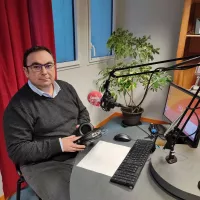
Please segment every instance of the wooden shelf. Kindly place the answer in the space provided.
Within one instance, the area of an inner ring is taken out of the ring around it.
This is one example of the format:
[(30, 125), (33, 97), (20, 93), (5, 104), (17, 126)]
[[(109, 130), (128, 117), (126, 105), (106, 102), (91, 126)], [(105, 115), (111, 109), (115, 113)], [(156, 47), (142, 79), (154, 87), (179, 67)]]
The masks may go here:
[[(179, 37), (179, 41), (177, 51), (177, 57), (185, 57), (193, 55), (197, 55), (200, 54), (200, 34), (193, 34), (195, 33), (196, 19), (200, 17), (200, 0), (184, 0), (184, 6), (183, 10), (181, 27)], [(179, 71), (174, 73), (174, 83), (184, 88), (191, 88), (192, 85), (194, 85), (196, 79), (195, 72), (195, 68), (192, 69), (184, 71)], [(194, 63), (195, 65), (196, 61), (196, 59)]]
[(200, 0), (193, 0), (193, 3), (200, 3)]
[(187, 34), (186, 37), (200, 37), (200, 33), (199, 35), (195, 34)]

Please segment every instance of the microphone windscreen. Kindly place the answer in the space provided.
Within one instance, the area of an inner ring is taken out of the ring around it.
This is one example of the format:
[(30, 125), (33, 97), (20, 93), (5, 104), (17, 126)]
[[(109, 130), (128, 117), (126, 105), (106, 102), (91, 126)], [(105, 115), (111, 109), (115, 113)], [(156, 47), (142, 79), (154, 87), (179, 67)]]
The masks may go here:
[(100, 103), (102, 96), (103, 96), (101, 92), (97, 91), (93, 91), (89, 93), (87, 98), (89, 103), (95, 106), (100, 107)]

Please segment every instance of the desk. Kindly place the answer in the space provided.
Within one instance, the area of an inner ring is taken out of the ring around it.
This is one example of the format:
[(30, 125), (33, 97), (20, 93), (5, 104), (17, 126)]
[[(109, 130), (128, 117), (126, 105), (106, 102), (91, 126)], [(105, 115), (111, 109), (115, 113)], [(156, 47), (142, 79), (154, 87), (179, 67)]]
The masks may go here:
[[(131, 199), (138, 200), (144, 200), (148, 199), (159, 200), (173, 200), (178, 199), (173, 197), (168, 194), (164, 190), (160, 188), (151, 176), (149, 169), (149, 161), (147, 161), (133, 190), (124, 189), (124, 187), (114, 184), (109, 182), (110, 178), (109, 176), (104, 175), (91, 171), (81, 168), (76, 166), (80, 161), (91, 149), (86, 150), (86, 151), (79, 153), (76, 159), (74, 168), (73, 169), (70, 182), (70, 190), (71, 200), (133, 200)], [(137, 139), (143, 139), (148, 135), (137, 127), (130, 127), (124, 128), (120, 126), (118, 121), (112, 122), (117, 124), (112, 124), (111, 130), (108, 123), (107, 129), (108, 127), (108, 133), (101, 138), (101, 140), (118, 144), (125, 145), (131, 147)], [(112, 139), (118, 133), (125, 133), (129, 135), (133, 140), (129, 142), (117, 142)], [(141, 125), (140, 127), (148, 131), (148, 125)]]

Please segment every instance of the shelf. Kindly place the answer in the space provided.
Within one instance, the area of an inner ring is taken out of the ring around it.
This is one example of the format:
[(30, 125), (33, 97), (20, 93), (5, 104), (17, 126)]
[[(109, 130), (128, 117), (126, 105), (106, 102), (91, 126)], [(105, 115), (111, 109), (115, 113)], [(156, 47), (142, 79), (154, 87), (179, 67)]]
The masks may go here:
[(200, 33), (199, 35), (191, 34), (187, 34), (186, 37), (200, 37)]
[(193, 0), (193, 3), (200, 3), (200, 0)]

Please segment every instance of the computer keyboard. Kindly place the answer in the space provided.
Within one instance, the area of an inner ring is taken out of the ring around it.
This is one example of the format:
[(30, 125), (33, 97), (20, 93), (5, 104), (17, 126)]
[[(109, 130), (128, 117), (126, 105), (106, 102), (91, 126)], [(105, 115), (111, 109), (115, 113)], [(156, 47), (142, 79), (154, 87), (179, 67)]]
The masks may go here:
[(118, 168), (110, 180), (111, 182), (119, 184), (131, 188), (129, 189), (133, 189), (142, 170), (151, 152), (151, 151), (154, 147), (154, 142), (149, 140), (144, 140), (138, 139), (134, 144), (123, 161)]

